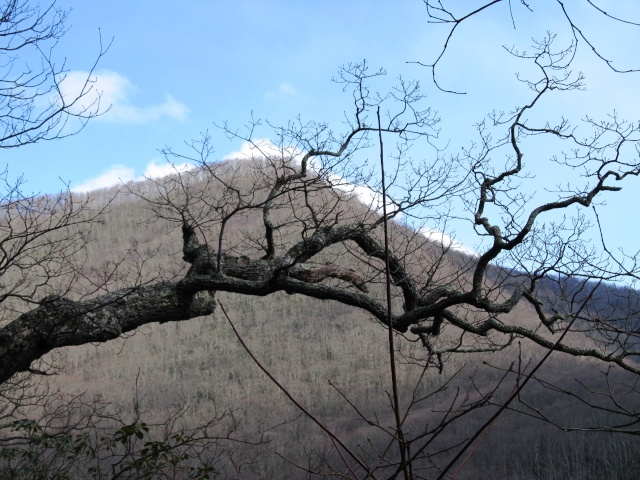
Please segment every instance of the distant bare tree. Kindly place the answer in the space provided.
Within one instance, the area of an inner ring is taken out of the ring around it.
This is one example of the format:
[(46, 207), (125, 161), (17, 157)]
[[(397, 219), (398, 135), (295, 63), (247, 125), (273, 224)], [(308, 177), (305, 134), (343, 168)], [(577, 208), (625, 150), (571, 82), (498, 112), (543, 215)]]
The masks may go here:
[[(0, 398), (7, 400), (5, 392), (17, 397), (16, 408), (27, 410), (37, 407), (38, 418), (34, 420), (27, 416), (18, 419), (14, 412), (0, 411), (0, 478), (4, 480), (43, 478), (183, 478), (206, 479), (217, 476), (223, 471), (235, 471), (240, 476), (260, 452), (251, 457), (246, 451), (265, 442), (264, 436), (258, 431), (250, 442), (239, 431), (240, 421), (233, 411), (214, 408), (209, 419), (202, 419), (199, 425), (193, 427), (185, 426), (183, 419), (190, 407), (186, 402), (175, 406), (158, 421), (150, 420), (153, 415), (141, 410), (137, 387), (132, 405), (127, 408), (117, 408), (98, 399), (88, 401), (83, 395), (71, 396), (58, 393), (41, 391), (42, 386), (36, 388), (37, 395), (30, 399), (15, 393), (34, 390), (17, 389), (9, 383), (7, 389), (0, 391)], [(244, 460), (238, 461), (237, 451), (241, 446), (245, 451)]]

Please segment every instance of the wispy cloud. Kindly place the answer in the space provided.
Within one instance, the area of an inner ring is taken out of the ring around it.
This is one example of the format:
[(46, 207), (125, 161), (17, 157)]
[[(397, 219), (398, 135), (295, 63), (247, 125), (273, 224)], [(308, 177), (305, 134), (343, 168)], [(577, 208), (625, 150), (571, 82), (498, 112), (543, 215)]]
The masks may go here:
[(181, 121), (187, 120), (188, 108), (169, 94), (165, 94), (163, 102), (145, 106), (134, 105), (131, 98), (138, 88), (127, 78), (114, 71), (104, 70), (93, 73), (90, 78), (88, 72), (78, 71), (68, 72), (61, 83), (61, 90), (68, 102), (74, 99), (82, 92), (87, 92), (78, 102), (75, 107), (75, 111), (79, 112), (88, 109), (89, 112), (103, 114), (98, 118), (105, 121), (125, 123), (146, 123), (158, 120), (162, 118), (169, 118)]
[(108, 170), (96, 177), (87, 180), (79, 184), (75, 185), (70, 189), (74, 192), (81, 193), (88, 192), (123, 184), (132, 181), (141, 181), (150, 178), (161, 178), (177, 172), (183, 172), (194, 167), (188, 163), (176, 164), (164, 163), (158, 164), (155, 159), (147, 164), (144, 174), (136, 175), (135, 169), (121, 165), (113, 165)]
[(284, 101), (294, 99), (298, 99), (302, 98), (300, 92), (291, 84), (287, 82), (284, 82), (279, 84), (275, 90), (271, 90), (265, 93), (264, 98), (270, 101)]

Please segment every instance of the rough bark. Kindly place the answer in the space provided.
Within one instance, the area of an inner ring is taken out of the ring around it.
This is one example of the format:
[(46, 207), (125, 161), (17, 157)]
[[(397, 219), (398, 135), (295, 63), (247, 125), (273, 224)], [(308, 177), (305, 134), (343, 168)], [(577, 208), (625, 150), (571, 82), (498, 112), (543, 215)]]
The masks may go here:
[(0, 383), (5, 381), (18, 372), (28, 370), (32, 362), (55, 348), (98, 342), (103, 342), (114, 339), (147, 323), (157, 322), (180, 321), (212, 313), (214, 309), (214, 298), (211, 292), (201, 292), (189, 296), (179, 293), (178, 283), (159, 283), (132, 289), (125, 289), (82, 302), (75, 302), (62, 298), (46, 298), (38, 308), (24, 314), (0, 330)]
[(374, 304), (363, 295), (356, 296), (356, 302), (348, 300), (353, 293), (319, 284), (323, 280), (332, 277), (352, 282), (360, 291), (367, 291), (361, 279), (355, 272), (335, 265), (326, 265), (313, 270), (295, 265), (283, 271), (284, 258), (253, 260), (247, 257), (223, 255), (223, 273), (214, 272), (217, 256), (209, 247), (200, 245), (192, 228), (184, 227), (184, 258), (193, 265), (184, 279), (173, 283), (165, 282), (121, 290), (86, 301), (74, 301), (54, 296), (45, 298), (39, 307), (24, 314), (0, 330), (0, 384), (16, 373), (28, 370), (32, 362), (56, 348), (108, 341), (148, 323), (182, 321), (213, 313), (215, 309), (214, 292), (218, 290), (263, 296), (279, 291), (307, 294), (316, 298), (332, 298), (360, 306), (366, 302), (378, 314)]

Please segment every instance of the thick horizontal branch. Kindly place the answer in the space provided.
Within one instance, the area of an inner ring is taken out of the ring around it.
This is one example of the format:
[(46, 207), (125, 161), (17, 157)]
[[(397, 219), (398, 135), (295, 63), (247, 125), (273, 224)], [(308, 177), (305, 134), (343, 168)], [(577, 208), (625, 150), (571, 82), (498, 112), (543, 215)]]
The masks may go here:
[(103, 342), (114, 339), (147, 323), (177, 321), (184, 320), (212, 313), (214, 308), (213, 293), (203, 292), (189, 296), (179, 293), (176, 283), (160, 283), (133, 289), (125, 289), (82, 302), (76, 302), (62, 298), (48, 298), (37, 308), (22, 315), (0, 330), (0, 383), (4, 382), (14, 374), (29, 369), (31, 363), (55, 348), (99, 342)]

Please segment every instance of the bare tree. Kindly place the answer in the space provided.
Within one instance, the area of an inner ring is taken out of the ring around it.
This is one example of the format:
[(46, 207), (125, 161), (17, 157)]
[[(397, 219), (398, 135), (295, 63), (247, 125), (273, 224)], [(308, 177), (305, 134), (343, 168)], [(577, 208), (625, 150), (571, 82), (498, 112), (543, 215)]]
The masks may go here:
[[(475, 349), (499, 349), (516, 338), (525, 338), (544, 347), (574, 355), (594, 357), (636, 372), (634, 342), (610, 341), (611, 345), (577, 346), (569, 342), (554, 346), (552, 334), (566, 327), (579, 312), (581, 329), (589, 321), (594, 329), (612, 328), (587, 316), (582, 302), (588, 295), (573, 294), (573, 304), (548, 306), (538, 294), (539, 281), (551, 274), (583, 278), (580, 289), (588, 289), (590, 279), (614, 279), (635, 273), (627, 269), (615, 272), (615, 264), (593, 261), (582, 240), (583, 224), (580, 218), (567, 225), (548, 225), (539, 221), (546, 213), (575, 206), (589, 207), (597, 196), (620, 189), (621, 182), (638, 174), (635, 148), (639, 128), (615, 117), (603, 122), (590, 121), (591, 136), (578, 136), (568, 123), (536, 126), (524, 119), (544, 95), (581, 86), (581, 77), (571, 78), (563, 62), (571, 51), (554, 52), (549, 37), (529, 59), (539, 67), (539, 77), (527, 82), (534, 92), (531, 101), (510, 115), (492, 119), (495, 126), (506, 132), (495, 140), (484, 123), (477, 128), (482, 142), (463, 156), (446, 159), (435, 150), (432, 158), (421, 162), (406, 158), (409, 142), (432, 138), (437, 120), (432, 112), (419, 106), (422, 99), (416, 83), (401, 82), (386, 98), (370, 94), (366, 83), (379, 74), (370, 75), (364, 65), (352, 65), (342, 70), (339, 81), (353, 89), (355, 111), (348, 131), (338, 136), (324, 124), (295, 122), (278, 130), (280, 151), (275, 155), (256, 142), (256, 158), (240, 163), (211, 163), (209, 139), (194, 143), (201, 169), (182, 173), (156, 182), (157, 193), (145, 197), (153, 214), (183, 228), (184, 259), (193, 266), (181, 281), (119, 292), (82, 302), (50, 298), (3, 329), (1, 351), (6, 353), (1, 379), (5, 380), (50, 349), (69, 344), (108, 340), (148, 322), (178, 320), (212, 312), (213, 291), (223, 291), (262, 296), (278, 291), (336, 301), (364, 309), (384, 323), (387, 311), (372, 287), (380, 280), (384, 257), (380, 231), (384, 218), (375, 208), (343, 210), (342, 200), (352, 187), (370, 179), (351, 159), (370, 144), (369, 134), (379, 132), (370, 117), (371, 110), (395, 102), (380, 132), (397, 137), (396, 170), (390, 174), (389, 190), (393, 205), (389, 218), (441, 220), (451, 199), (462, 198), (472, 209), (473, 220), (480, 234), (490, 238), (492, 244), (443, 280), (428, 269), (414, 272), (414, 256), (424, 254), (413, 242), (429, 242), (402, 224), (397, 224), (390, 256), (391, 274), (399, 304), (391, 320), (395, 331), (415, 333), (431, 353), (440, 355), (466, 347), (468, 338)], [(558, 138), (571, 145), (568, 154), (556, 161), (571, 168), (586, 167), (589, 173), (573, 190), (560, 191), (556, 200), (533, 206), (512, 186), (515, 179), (523, 173), (523, 144), (530, 136)], [(250, 231), (241, 243), (227, 245), (225, 241), (229, 223), (252, 212), (262, 216), (263, 235)], [(539, 325), (529, 327), (502, 322), (501, 315), (510, 312), (523, 301), (537, 311)], [(504, 171), (490, 165), (490, 154), (505, 148), (512, 151)], [(346, 270), (336, 255), (348, 255), (364, 264), (358, 271)], [(489, 267), (507, 264), (509, 259), (522, 269), (494, 275)], [(437, 343), (445, 324), (459, 332), (452, 342)], [(229, 134), (251, 141), (251, 124), (246, 135), (225, 128)], [(344, 243), (347, 252), (332, 253), (332, 246)], [(370, 183), (374, 198), (381, 193)], [(119, 315), (126, 302), (128, 316)], [(296, 232), (298, 240), (292, 241), (289, 232)]]
[(0, 148), (13, 148), (45, 140), (59, 139), (77, 133), (89, 119), (99, 114), (99, 95), (89, 95), (93, 88), (92, 72), (105, 51), (101, 48), (97, 56), (96, 62), (78, 91), (71, 95), (63, 89), (67, 68), (64, 59), (58, 60), (54, 57), (56, 43), (66, 32), (65, 22), (68, 12), (56, 6), (54, 2), (44, 9), (25, 0), (11, 0), (3, 3), (0, 13), (0, 64), (3, 72), (0, 82)]
[[(191, 266), (180, 280), (142, 281), (104, 294), (101, 287), (80, 296), (70, 285), (54, 289), (52, 279), (65, 272), (55, 267), (77, 251), (75, 240), (82, 241), (82, 230), (75, 231), (74, 200), (62, 198), (34, 209), (21, 194), (18, 202), (5, 201), (6, 245), (16, 249), (4, 248), (7, 264), (30, 277), (8, 288), (5, 300), (16, 297), (39, 306), (12, 314), (12, 320), (0, 329), (0, 382), (8, 382), (53, 348), (111, 340), (150, 322), (181, 321), (214, 313), (216, 291), (258, 296), (280, 292), (336, 301), (365, 311), (385, 326), (424, 347), (424, 356), (415, 360), (425, 371), (432, 366), (442, 371), (451, 355), (500, 351), (523, 341), (548, 351), (594, 359), (634, 374), (640, 373), (637, 310), (630, 295), (624, 316), (595, 302), (608, 281), (638, 278), (637, 256), (620, 261), (605, 248), (597, 251), (589, 245), (584, 211), (640, 174), (638, 151), (640, 126), (614, 116), (575, 125), (563, 119), (558, 124), (530, 120), (546, 97), (583, 87), (583, 78), (569, 69), (577, 45), (557, 48), (549, 35), (529, 54), (511, 53), (536, 66), (536, 77), (522, 79), (531, 92), (529, 100), (509, 114), (492, 115), (477, 127), (478, 141), (460, 154), (448, 155), (438, 148), (438, 116), (426, 106), (418, 83), (401, 78), (384, 93), (385, 71), (371, 71), (365, 63), (344, 66), (335, 80), (351, 97), (352, 105), (343, 131), (334, 131), (328, 124), (298, 120), (274, 129), (274, 145), (255, 140), (254, 132), (261, 122), (252, 119), (243, 131), (221, 124), (228, 136), (250, 142), (256, 155), (236, 162), (215, 162), (209, 136), (193, 142), (189, 152), (164, 151), (170, 159), (194, 161), (198, 168), (153, 181), (151, 191), (132, 188), (131, 193), (144, 201), (153, 219), (171, 223), (182, 231), (184, 261)], [(533, 375), (522, 365), (506, 368), (503, 378), (515, 378), (516, 387), (502, 403), (497, 400), (501, 382), (487, 392), (473, 386), (465, 396), (450, 403), (436, 427), (405, 438), (401, 430), (410, 409), (429, 397), (414, 393), (404, 419), (396, 414), (396, 426), (384, 431), (403, 448), (400, 460), (374, 448), (367, 455), (353, 452), (344, 475), (421, 477), (408, 467), (422, 459), (445, 475), (451, 469), (428, 449), (446, 427), (477, 407), (495, 403), (505, 410)], [(564, 146), (552, 160), (570, 172), (581, 171), (571, 184), (549, 193), (551, 197), (539, 202), (518, 189), (518, 180), (528, 173), (523, 157), (532, 141), (547, 141)], [(437, 230), (444, 230), (455, 205), (461, 205), (479, 234), (489, 242), (474, 255), (458, 252), (452, 242), (438, 241)], [(384, 190), (376, 167), (366, 165), (367, 155), (379, 151), (379, 138), (395, 149), (383, 157), (387, 170)], [(62, 227), (73, 235), (50, 247), (47, 238)], [(637, 410), (616, 405), (616, 411), (635, 419)], [(249, 218), (260, 219), (260, 230), (243, 228)], [(589, 43), (567, 14), (574, 35)], [(564, 212), (564, 220), (545, 221), (553, 212)], [(479, 9), (463, 17), (450, 17), (454, 28)], [(612, 430), (636, 434), (630, 423)], [(544, 419), (546, 414), (530, 405), (528, 413)], [(524, 322), (514, 312), (530, 312), (532, 320)], [(387, 271), (391, 285), (388, 299), (384, 288)], [(367, 198), (364, 205), (346, 199)], [(443, 6), (427, 5), (449, 15)], [(341, 455), (348, 451), (341, 445), (335, 449)], [(391, 230), (385, 240), (384, 224)], [(383, 199), (389, 207), (380, 212)]]

